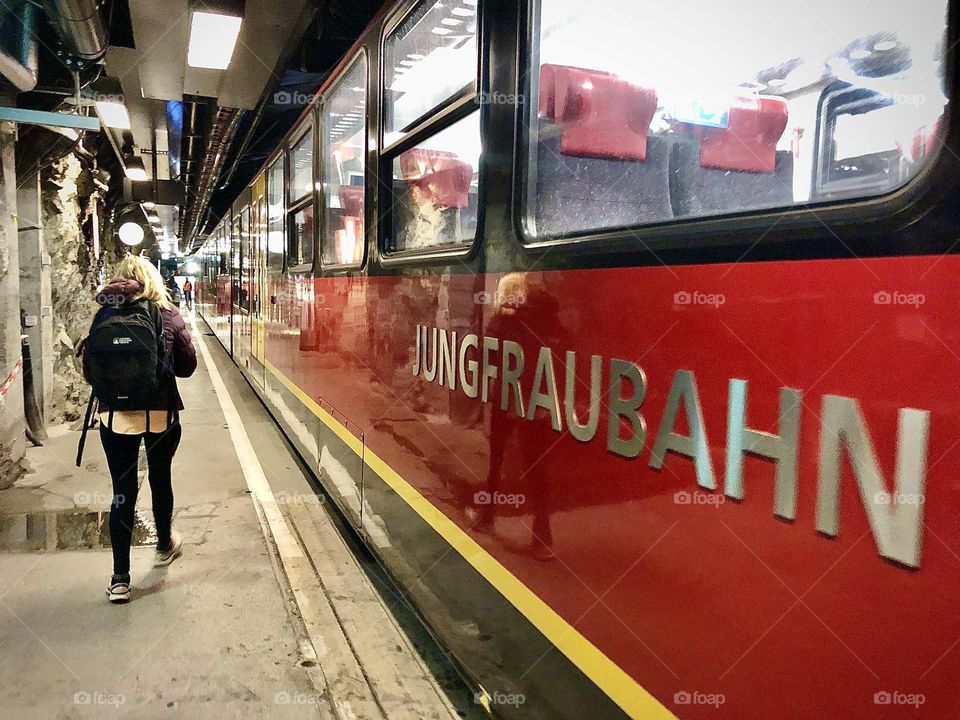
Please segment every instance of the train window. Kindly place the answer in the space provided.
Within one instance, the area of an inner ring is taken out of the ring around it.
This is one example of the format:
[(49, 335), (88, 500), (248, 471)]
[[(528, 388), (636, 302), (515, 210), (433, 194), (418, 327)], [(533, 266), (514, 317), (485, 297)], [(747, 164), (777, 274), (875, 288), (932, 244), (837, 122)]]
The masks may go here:
[(416, 5), (400, 24), (388, 34), (384, 45), (385, 125), (384, 141), (388, 145), (401, 138), (407, 129), (446, 101), (476, 86), (478, 71), (477, 0), (451, 0), (444, 2), (425, 0)]
[(435, 249), (472, 242), (476, 235), (478, 214), (478, 182), (481, 151), (480, 121), (479, 112), (474, 112), (394, 158), (392, 163), (393, 181), (391, 225), (393, 237), (387, 240), (387, 252), (397, 252)]
[(913, 178), (935, 152), (947, 100), (943, 87), (947, 0), (865, 4), (856, 0), (807, 0), (787, 14), (773, 13), (767, 0), (737, 0), (732, 4), (702, 0), (658, 6), (656, 28), (651, 27), (648, 9), (632, 0), (536, 0), (531, 3), (532, 55), (526, 123), (527, 142), (523, 220), (526, 237), (542, 239), (697, 217), (785, 207), (825, 200), (863, 198), (891, 192)]
[(362, 265), (364, 254), (365, 182), (367, 137), (366, 89), (367, 85), (367, 60), (362, 54), (325, 100), (323, 108), (323, 190), (325, 206), (325, 229), (322, 245), (322, 262), (326, 265)]
[(268, 190), (268, 225), (267, 248), (267, 262), (269, 270), (279, 272), (283, 269), (285, 239), (284, 234), (284, 220), (285, 216), (284, 195), (284, 177), (285, 167), (283, 154), (281, 154), (269, 168), (267, 180)]
[(312, 268), (314, 255), (314, 205), (310, 203), (302, 208), (291, 213), (290, 218), (288, 257), (291, 271), (308, 271)]
[(290, 174), (289, 201), (293, 203), (313, 192), (313, 146), (314, 142), (313, 129), (311, 128), (293, 144), (290, 150)]

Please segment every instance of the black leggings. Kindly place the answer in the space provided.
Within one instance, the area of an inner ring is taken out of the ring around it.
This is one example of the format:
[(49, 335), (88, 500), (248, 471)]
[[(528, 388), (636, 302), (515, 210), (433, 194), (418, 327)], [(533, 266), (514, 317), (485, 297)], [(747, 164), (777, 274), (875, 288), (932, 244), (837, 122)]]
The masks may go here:
[(147, 433), (140, 435), (126, 435), (112, 432), (101, 423), (100, 430), (101, 439), (112, 478), (114, 497), (109, 519), (109, 525), (114, 562), (114, 575), (128, 575), (130, 568), (130, 554), (138, 489), (138, 458), (141, 441), (145, 441), (154, 518), (157, 532), (159, 548), (169, 548), (171, 540), (170, 534), (174, 500), (171, 482), (171, 469), (172, 461), (181, 439), (182, 431), (181, 424), (177, 422), (163, 433)]

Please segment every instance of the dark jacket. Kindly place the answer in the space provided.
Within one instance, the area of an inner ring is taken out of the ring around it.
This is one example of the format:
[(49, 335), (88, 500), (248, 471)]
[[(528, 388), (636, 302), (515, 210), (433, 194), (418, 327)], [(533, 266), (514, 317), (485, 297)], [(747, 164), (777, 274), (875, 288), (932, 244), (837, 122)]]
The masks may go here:
[[(197, 357), (190, 334), (180, 313), (174, 309), (161, 309), (165, 355), (171, 362), (175, 377), (188, 378), (193, 374), (197, 366)], [(91, 333), (97, 325), (118, 312), (117, 308), (132, 301), (142, 288), (138, 282), (127, 279), (118, 279), (110, 282), (102, 289), (96, 300), (102, 307), (97, 313), (91, 326)], [(155, 410), (168, 410), (172, 407), (178, 411), (183, 410), (184, 406), (178, 390), (175, 378), (172, 378), (155, 394), (148, 409)], [(110, 411), (102, 402), (98, 407), (101, 412)], [(84, 362), (88, 361), (85, 354)]]

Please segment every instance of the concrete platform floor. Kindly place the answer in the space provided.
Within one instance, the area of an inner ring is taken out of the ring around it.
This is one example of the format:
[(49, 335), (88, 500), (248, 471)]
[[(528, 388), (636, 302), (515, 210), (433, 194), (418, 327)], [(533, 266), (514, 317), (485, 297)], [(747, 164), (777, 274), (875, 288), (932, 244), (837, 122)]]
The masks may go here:
[[(174, 463), (175, 525), (185, 536), (185, 555), (168, 569), (152, 570), (150, 495), (145, 485), (137, 502), (144, 522), (138, 537), (144, 545), (133, 549), (133, 601), (127, 606), (110, 606), (103, 594), (112, 568), (106, 525), (111, 486), (97, 432), (90, 433), (82, 468), (73, 467), (78, 432), (65, 427), (53, 428), (49, 443), (28, 453), (34, 471), (0, 497), (0, 718), (170, 717), (207, 718), (235, 717), (373, 719), (480, 717), (484, 715), (444, 655), (376, 570), (340, 531), (339, 521), (315, 495), (278, 430), (213, 337), (201, 338), (234, 404), (271, 488), (283, 497), (299, 497), (295, 513), (281, 509), (280, 521), (298, 545), (283, 552), (258, 514), (205, 360), (194, 377), (180, 383), (186, 406), (183, 441)], [(323, 578), (316, 568), (330, 567), (333, 559), (337, 570)]]

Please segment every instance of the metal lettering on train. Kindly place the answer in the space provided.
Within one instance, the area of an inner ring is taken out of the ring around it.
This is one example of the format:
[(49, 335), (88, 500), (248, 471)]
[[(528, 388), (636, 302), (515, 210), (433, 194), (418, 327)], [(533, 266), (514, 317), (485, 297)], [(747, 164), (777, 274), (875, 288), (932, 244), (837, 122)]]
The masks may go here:
[[(558, 389), (553, 348), (540, 347), (531, 380), (523, 347), (511, 340), (417, 325), (412, 374), (490, 403), (492, 382), (499, 380), (499, 409), (532, 421), (539, 409), (547, 412), (554, 432), (566, 431), (579, 442), (593, 442), (600, 432), (601, 394), (608, 405), (605, 431), (607, 451), (629, 460), (639, 457), (647, 441), (647, 423), (641, 411), (649, 383), (643, 368), (630, 361), (611, 357), (605, 364), (602, 355), (590, 356), (589, 409), (584, 419), (575, 410), (578, 359), (576, 351), (566, 351), (562, 392)], [(834, 395), (822, 396), (815, 526), (817, 531), (833, 538), (839, 534), (840, 469), (843, 452), (847, 452), (879, 554), (906, 567), (920, 567), (930, 411), (908, 408), (899, 409), (895, 478), (891, 494), (877, 460), (871, 436), (856, 399)], [(779, 394), (778, 435), (747, 427), (748, 380), (729, 380), (724, 494), (739, 501), (744, 498), (743, 458), (746, 452), (772, 460), (776, 465), (773, 514), (786, 520), (796, 520), (798, 487), (797, 476), (802, 390), (782, 387)], [(679, 368), (674, 374), (648, 462), (650, 468), (661, 470), (668, 450), (693, 460), (698, 484), (709, 491), (718, 489), (694, 372)], [(682, 406), (691, 434), (682, 435), (674, 429)], [(629, 437), (622, 437), (622, 419), (632, 427)]]

